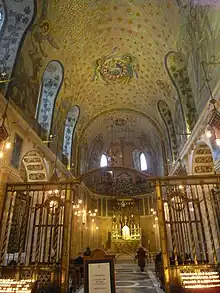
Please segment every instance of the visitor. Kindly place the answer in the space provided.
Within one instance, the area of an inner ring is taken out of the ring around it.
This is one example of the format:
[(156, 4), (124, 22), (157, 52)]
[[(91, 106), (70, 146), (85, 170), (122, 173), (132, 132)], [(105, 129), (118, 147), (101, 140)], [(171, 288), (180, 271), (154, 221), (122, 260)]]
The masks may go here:
[(142, 247), (140, 247), (137, 252), (136, 258), (138, 259), (138, 265), (140, 268), (141, 272), (143, 272), (145, 267), (145, 262), (146, 252), (144, 248)]
[(91, 251), (89, 247), (87, 247), (86, 250), (85, 250), (83, 255), (86, 256), (90, 256), (91, 255)]

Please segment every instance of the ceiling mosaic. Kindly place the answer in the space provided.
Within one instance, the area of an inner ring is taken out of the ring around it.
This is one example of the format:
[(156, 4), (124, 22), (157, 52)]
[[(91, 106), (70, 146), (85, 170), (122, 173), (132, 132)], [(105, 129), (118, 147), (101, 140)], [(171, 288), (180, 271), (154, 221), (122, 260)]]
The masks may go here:
[[(51, 60), (57, 60), (64, 65), (64, 81), (57, 100), (57, 108), (66, 99), (70, 105), (80, 105), (80, 117), (77, 130), (79, 130), (94, 117), (104, 110), (110, 110), (116, 108), (132, 109), (146, 113), (156, 122), (160, 121), (156, 105), (158, 100), (165, 99), (169, 105), (173, 99), (172, 85), (164, 67), (164, 58), (168, 51), (175, 50), (179, 31), (179, 16), (178, 7), (175, 0), (154, 0), (150, 1), (136, 0), (75, 0), (51, 1), (43, 0), (38, 2), (38, 7), (36, 19), (24, 42), (19, 63), (15, 71), (15, 79), (10, 92), (12, 96), (19, 92), (19, 86), (22, 82), (20, 73), (16, 81), (16, 72), (22, 72), (23, 79), (30, 80), (30, 92), (26, 93), (28, 105), (30, 96), (36, 97), (32, 103), (37, 104), (38, 88), (44, 69)], [(24, 75), (30, 77), (25, 79)], [(16, 94), (16, 99), (20, 98)]]

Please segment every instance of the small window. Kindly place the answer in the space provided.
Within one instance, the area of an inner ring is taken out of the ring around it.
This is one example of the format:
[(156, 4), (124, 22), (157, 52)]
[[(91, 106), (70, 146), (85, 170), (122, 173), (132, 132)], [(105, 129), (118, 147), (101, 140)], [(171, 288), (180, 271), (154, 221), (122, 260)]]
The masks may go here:
[(147, 163), (146, 158), (144, 154), (145, 153), (141, 153), (140, 155), (140, 159), (141, 171), (147, 170)]
[(107, 156), (104, 154), (102, 154), (100, 162), (100, 167), (107, 167), (108, 165)]

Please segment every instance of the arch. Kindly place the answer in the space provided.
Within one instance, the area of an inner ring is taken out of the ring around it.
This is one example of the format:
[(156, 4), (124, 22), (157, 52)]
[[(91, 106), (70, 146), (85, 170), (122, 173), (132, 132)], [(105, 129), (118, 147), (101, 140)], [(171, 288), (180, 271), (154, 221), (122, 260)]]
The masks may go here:
[(101, 155), (100, 164), (101, 169), (103, 167), (107, 167), (108, 165), (108, 160), (106, 155), (104, 154)]
[(196, 147), (193, 153), (192, 168), (192, 174), (195, 175), (209, 174), (213, 174), (215, 173), (214, 168), (214, 163), (212, 153), (210, 147), (204, 142), (200, 142)]
[(59, 92), (62, 85), (63, 79), (64, 71), (63, 67), (61, 63), (57, 61), (51, 61), (47, 65), (43, 74), (41, 83), (40, 90), (39, 98), (37, 108), (37, 120), (44, 130), (45, 130), (47, 138), (49, 137), (51, 129), (52, 122), (55, 103)]
[(145, 156), (143, 152), (140, 154), (140, 170), (142, 171), (146, 171), (147, 169), (147, 161)]
[[(26, 174), (26, 181), (29, 182), (35, 182), (48, 181), (47, 171), (46, 168), (44, 160), (38, 152), (34, 150), (27, 152), (22, 159), (22, 164), (25, 170)], [(21, 169), (20, 171), (22, 171), (22, 166)]]
[(66, 157), (68, 166), (72, 165), (71, 164), (72, 145), (74, 135), (74, 131), (78, 120), (80, 111), (78, 106), (73, 106), (69, 111), (66, 118), (64, 132), (63, 149), (63, 153)]
[(169, 144), (172, 155), (172, 160), (174, 161), (177, 159), (178, 155), (178, 149), (176, 133), (174, 124), (171, 111), (170, 111), (169, 107), (165, 101), (161, 100), (159, 100), (157, 105), (159, 113), (160, 113), (161, 117), (163, 120), (167, 131)]

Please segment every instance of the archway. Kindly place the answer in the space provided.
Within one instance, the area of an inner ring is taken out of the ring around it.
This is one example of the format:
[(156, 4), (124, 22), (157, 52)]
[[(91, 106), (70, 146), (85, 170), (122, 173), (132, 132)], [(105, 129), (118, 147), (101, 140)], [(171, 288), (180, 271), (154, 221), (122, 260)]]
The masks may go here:
[[(21, 164), (20, 173), (23, 178), (25, 178), (25, 181), (29, 182), (33, 182), (48, 181), (48, 176), (47, 171), (44, 160), (38, 152), (34, 150), (27, 152), (22, 159)], [(25, 172), (25, 177), (24, 175)]]
[(204, 142), (199, 142), (197, 146), (195, 150), (194, 149), (192, 164), (192, 174), (195, 175), (214, 174), (214, 163), (212, 153), (210, 147)]

